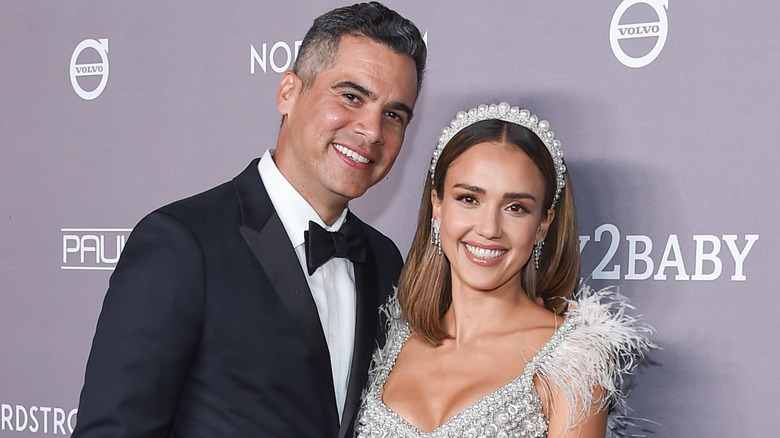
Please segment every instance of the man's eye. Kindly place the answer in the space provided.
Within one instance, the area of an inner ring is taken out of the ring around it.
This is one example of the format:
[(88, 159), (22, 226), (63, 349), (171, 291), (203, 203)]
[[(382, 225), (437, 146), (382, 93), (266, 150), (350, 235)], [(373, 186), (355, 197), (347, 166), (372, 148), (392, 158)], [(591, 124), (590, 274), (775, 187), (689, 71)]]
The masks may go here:
[(388, 117), (400, 123), (404, 123), (405, 121), (404, 117), (400, 114), (392, 111), (388, 111), (386, 114)]

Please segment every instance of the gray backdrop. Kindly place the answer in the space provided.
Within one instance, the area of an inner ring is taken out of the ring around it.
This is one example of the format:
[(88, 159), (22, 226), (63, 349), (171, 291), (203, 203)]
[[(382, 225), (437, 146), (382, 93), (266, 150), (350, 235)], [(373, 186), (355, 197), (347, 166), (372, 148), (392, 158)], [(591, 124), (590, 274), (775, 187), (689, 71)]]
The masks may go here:
[[(574, 183), (581, 228), (583, 274), (594, 286), (619, 285), (656, 329), (654, 340), (662, 346), (632, 380), (634, 414), (658, 423), (647, 425), (662, 437), (776, 436), (773, 423), (780, 385), (775, 373), (780, 353), (775, 335), (780, 325), (772, 313), (775, 302), (778, 237), (774, 226), (778, 213), (778, 75), (780, 7), (771, 2), (602, 0), (597, 2), (392, 0), (387, 4), (413, 20), (428, 37), (428, 74), (404, 148), (392, 173), (351, 208), (394, 239), (405, 254), (409, 246), (429, 156), (439, 132), (458, 110), (504, 100), (542, 115), (562, 141)], [(0, 315), (0, 436), (70, 435), (88, 351), (110, 271), (129, 231), (149, 210), (231, 179), (275, 142), (280, 118), (274, 106), (277, 83), (313, 18), (341, 2), (184, 1), (115, 3), (87, 1), (54, 2), (5, 0), (0, 15)]]

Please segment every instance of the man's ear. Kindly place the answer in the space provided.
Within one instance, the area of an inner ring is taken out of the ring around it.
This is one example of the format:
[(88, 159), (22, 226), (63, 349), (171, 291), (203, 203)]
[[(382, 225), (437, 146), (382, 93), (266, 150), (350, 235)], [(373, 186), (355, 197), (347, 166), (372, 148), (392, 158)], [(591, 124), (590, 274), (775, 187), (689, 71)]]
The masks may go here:
[(300, 92), (302, 84), (301, 80), (294, 71), (288, 70), (281, 77), (277, 95), (277, 109), (284, 117), (289, 113), (296, 99)]

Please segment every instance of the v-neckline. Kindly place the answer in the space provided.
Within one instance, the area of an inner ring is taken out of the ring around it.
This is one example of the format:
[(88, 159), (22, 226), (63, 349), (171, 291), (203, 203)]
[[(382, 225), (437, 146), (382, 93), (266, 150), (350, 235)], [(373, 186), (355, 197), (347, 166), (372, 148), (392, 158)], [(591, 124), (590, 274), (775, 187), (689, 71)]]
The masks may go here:
[(394, 368), (398, 355), (410, 336), (411, 332), (407, 321), (403, 320), (397, 343), (390, 352), (389, 365), (381, 376), (381, 381), (377, 382), (378, 390), (376, 394), (379, 406), (388, 414), (395, 418), (404, 426), (413, 430), (415, 434), (421, 434), (426, 437), (433, 437), (440, 433), (451, 424), (455, 422), (461, 417), (469, 413), (490, 398), (503, 392), (514, 386), (521, 384), (523, 380), (527, 380), (526, 384), (530, 385), (530, 390), (533, 394), (538, 395), (532, 381), (534, 375), (541, 364), (560, 342), (571, 330), (577, 322), (578, 318), (567, 317), (535, 355), (527, 361), (521, 374), (502, 386), (486, 394), (454, 415), (430, 432), (425, 432), (388, 407), (385, 403), (382, 396), (387, 378)]

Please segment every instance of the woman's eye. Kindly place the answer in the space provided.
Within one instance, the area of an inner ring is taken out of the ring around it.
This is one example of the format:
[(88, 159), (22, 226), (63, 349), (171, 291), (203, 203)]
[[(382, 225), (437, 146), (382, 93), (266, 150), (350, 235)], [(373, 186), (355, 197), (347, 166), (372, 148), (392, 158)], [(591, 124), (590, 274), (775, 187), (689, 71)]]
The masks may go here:
[(523, 205), (521, 204), (513, 204), (508, 207), (508, 208), (511, 212), (522, 213), (528, 213), (531, 211)]
[(470, 204), (478, 202), (477, 201), (475, 197), (470, 195), (460, 195), (456, 198), (459, 202), (460, 201)]

